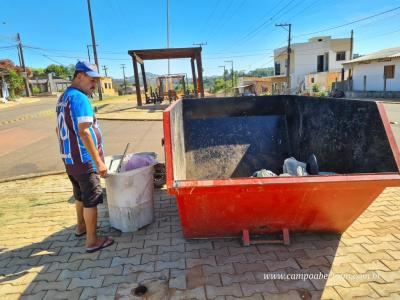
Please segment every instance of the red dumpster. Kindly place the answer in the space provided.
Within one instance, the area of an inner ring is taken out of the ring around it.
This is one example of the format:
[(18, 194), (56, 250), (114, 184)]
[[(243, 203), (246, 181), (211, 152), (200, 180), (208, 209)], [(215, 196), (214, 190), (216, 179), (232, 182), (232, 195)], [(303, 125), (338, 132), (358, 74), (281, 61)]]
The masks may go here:
[[(399, 165), (400, 157), (382, 102), (291, 96), (264, 96), (258, 97), (187, 99), (177, 101), (164, 112), (164, 139), (168, 192), (176, 196), (179, 213), (185, 238), (196, 238), (241, 236), (245, 230), (251, 233), (271, 233), (287, 230), (295, 232), (314, 231), (343, 233), (386, 187), (400, 185)], [(282, 173), (282, 165), (285, 158), (292, 157), (304, 162), (311, 153), (316, 155), (320, 171), (326, 171), (329, 175), (300, 176), (256, 178), (250, 176), (257, 170), (268, 169), (278, 174)]]

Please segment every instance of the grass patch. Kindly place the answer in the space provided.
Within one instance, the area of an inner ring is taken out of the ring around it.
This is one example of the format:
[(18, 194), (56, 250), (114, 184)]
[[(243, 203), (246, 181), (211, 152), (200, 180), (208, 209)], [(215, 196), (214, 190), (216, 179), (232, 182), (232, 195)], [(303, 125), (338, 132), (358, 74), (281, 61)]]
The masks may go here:
[(131, 103), (136, 102), (136, 95), (132, 95), (113, 96), (105, 98), (101, 101), (99, 100), (94, 100), (92, 101), (92, 105), (96, 107), (96, 106), (100, 106), (113, 103), (113, 104), (120, 103), (133, 102)]

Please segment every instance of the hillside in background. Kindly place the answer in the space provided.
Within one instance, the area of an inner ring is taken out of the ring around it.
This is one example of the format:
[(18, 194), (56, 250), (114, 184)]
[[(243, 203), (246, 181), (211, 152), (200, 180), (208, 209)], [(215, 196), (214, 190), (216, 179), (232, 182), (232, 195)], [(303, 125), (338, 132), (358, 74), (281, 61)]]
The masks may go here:
[[(235, 71), (235, 77), (241, 77), (245, 76), (256, 77), (265, 77), (274, 75), (274, 67), (268, 68), (259, 68), (248, 72), (240, 71)], [(222, 77), (222, 75), (214, 75), (210, 76), (204, 76), (203, 78), (204, 86), (205, 90), (209, 90), (213, 88), (215, 80)], [(146, 77), (148, 86), (156, 86), (156, 77), (160, 75), (149, 72), (146, 72)], [(134, 85), (134, 76), (126, 77), (127, 86), (131, 86)], [(119, 86), (123, 85), (124, 80), (120, 78), (116, 79), (113, 79), (114, 86)], [(231, 79), (231, 75), (227, 69), (225, 78), (227, 81)], [(143, 84), (142, 77), (139, 73), (139, 81), (142, 86)], [(188, 81), (190, 85), (192, 82), (192, 78), (188, 77)]]

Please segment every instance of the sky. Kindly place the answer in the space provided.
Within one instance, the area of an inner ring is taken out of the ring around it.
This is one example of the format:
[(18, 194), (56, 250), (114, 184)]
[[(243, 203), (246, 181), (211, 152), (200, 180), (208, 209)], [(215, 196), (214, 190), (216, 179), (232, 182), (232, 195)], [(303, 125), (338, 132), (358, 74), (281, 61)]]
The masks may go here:
[[(310, 38), (316, 36), (332, 36), (332, 38), (343, 38), (350, 37), (350, 30), (354, 30), (354, 53), (365, 54), (391, 47), (400, 47), (400, 0), (254, 0), (169, 0), (170, 48), (193, 47), (193, 43), (204, 43), (202, 52), (204, 75), (222, 75), (223, 65), (230, 69), (232, 59), (234, 69), (246, 71), (273, 66), (273, 49), (287, 45), (288, 32), (283, 28), (274, 25), (281, 23), (292, 23), (292, 43), (306, 42)], [(26, 66), (36, 68), (44, 68), (50, 64), (71, 65), (79, 60), (88, 60), (87, 45), (92, 44), (89, 22), (87, 0), (43, 0), (37, 1), (19, 0), (2, 0), (0, 14), (0, 59), (10, 59), (18, 65), (15, 35), (20, 32)], [(108, 67), (107, 74), (115, 78), (123, 78), (121, 64), (125, 64), (125, 76), (133, 76), (132, 62), (127, 50), (163, 48), (167, 46), (167, 0), (91, 0), (92, 11), (99, 63), (102, 69), (104, 65)], [(145, 61), (146, 73), (167, 74), (167, 60)], [(191, 73), (190, 59), (170, 60), (171, 73)], [(393, 9), (393, 11), (369, 18), (368, 17)], [(90, 54), (93, 63), (92, 50)], [(353, 22), (365, 18), (363, 21)]]

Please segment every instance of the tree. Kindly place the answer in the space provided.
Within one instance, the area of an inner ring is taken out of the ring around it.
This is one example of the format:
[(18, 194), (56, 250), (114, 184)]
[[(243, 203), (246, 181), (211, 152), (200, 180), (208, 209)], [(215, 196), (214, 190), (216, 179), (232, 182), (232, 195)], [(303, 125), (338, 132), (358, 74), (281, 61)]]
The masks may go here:
[(45, 70), (43, 71), (47, 74), (52, 73), (54, 73), (55, 76), (58, 77), (66, 79), (69, 77), (67, 76), (72, 76), (73, 74), (70, 69), (64, 66), (60, 65), (50, 64), (52, 65), (47, 66)]
[(212, 93), (216, 93), (222, 90), (224, 90), (225, 84), (225, 82), (223, 78), (221, 77), (219, 77), (214, 79), (214, 83), (212, 89), (211, 88)]
[(10, 96), (12, 99), (19, 95), (21, 95), (24, 87), (24, 80), (22, 76), (14, 70), (10, 70), (9, 73), (8, 78), (9, 76), (10, 92)]
[(246, 75), (246, 76), (257, 77), (262, 77), (273, 76), (274, 74), (274, 68), (270, 67), (271, 68), (260, 68), (253, 70), (249, 71)]
[(41, 68), (32, 68), (31, 71), (32, 69), (32, 73), (34, 77), (41, 76), (41, 75), (45, 75), (45, 69)]

